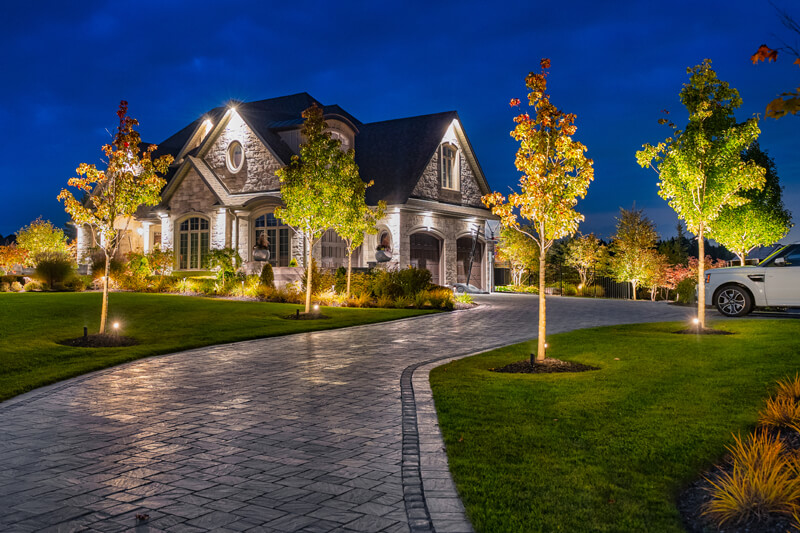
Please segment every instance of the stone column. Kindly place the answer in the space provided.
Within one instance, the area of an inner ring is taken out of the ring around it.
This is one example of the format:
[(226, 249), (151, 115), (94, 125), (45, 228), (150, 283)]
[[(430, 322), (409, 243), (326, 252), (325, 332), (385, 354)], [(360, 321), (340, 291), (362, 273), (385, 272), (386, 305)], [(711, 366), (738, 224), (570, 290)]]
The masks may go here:
[(444, 264), (444, 279), (439, 283), (443, 285), (451, 285), (457, 282), (457, 242), (455, 237), (452, 232), (448, 231), (443, 243), (443, 252), (442, 257)]
[(151, 222), (143, 221), (142, 224), (142, 235), (143, 249), (143, 253), (148, 254), (151, 250), (151, 238), (150, 234)]
[(221, 249), (225, 247), (226, 219), (226, 208), (219, 208), (216, 210), (207, 212), (210, 220), (211, 220), (210, 237), (210, 249)]
[(173, 222), (169, 215), (165, 214), (160, 215), (161, 223), (161, 251), (174, 250), (173, 244), (174, 238)]
[(242, 260), (246, 262), (251, 260), (250, 245), (250, 231), (249, 216), (250, 212), (246, 210), (237, 210), (236, 212), (238, 223), (235, 233), (236, 237), (237, 247)]
[(90, 261), (90, 255), (89, 251), (92, 245), (92, 240), (91, 227), (84, 225), (76, 225), (77, 233), (76, 239), (77, 247), (76, 245), (77, 262), (79, 265), (89, 263)]

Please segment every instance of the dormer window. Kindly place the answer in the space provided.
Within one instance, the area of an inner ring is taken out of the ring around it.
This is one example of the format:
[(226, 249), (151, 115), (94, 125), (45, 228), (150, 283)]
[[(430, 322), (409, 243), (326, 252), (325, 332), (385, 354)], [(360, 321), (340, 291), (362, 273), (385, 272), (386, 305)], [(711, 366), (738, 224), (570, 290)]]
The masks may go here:
[(335, 130), (331, 130), (330, 133), (332, 139), (340, 140), (341, 146), (341, 150), (346, 152), (350, 147), (350, 142), (348, 137), (344, 133)]
[(459, 190), (458, 150), (455, 145), (449, 144), (442, 144), (440, 148), (440, 179), (441, 187), (445, 189), (455, 190)]
[(245, 156), (243, 147), (239, 141), (234, 141), (229, 144), (227, 151), (226, 162), (229, 171), (233, 173), (239, 172), (243, 167)]

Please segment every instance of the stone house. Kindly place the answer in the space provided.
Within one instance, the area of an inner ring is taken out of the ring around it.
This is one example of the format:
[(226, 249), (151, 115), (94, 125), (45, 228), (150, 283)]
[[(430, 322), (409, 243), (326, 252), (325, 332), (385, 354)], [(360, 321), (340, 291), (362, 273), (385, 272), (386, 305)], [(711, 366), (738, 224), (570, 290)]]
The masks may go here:
[[(148, 251), (156, 246), (175, 251), (175, 271), (203, 270), (203, 259), (210, 249), (232, 247), (239, 251), (249, 272), (259, 272), (264, 263), (255, 245), (266, 236), (269, 261), (279, 274), (294, 258), (302, 267), (307, 243), (303, 236), (272, 215), (275, 207), (281, 205), (280, 184), (275, 172), (300, 150), (303, 110), (315, 104), (322, 108), (330, 133), (341, 141), (344, 150), (353, 147), (362, 180), (375, 182), (367, 191), (367, 203), (375, 206), (380, 199), (388, 203), (385, 217), (378, 223), (378, 235), (368, 235), (352, 260), (355, 267), (367, 267), (375, 264), (377, 247), (382, 243), (390, 249), (389, 267), (402, 268), (412, 265), (430, 270), (435, 283), (446, 285), (465, 281), (470, 256), (474, 257), (470, 282), (482, 288), (492, 287), (492, 249), (479, 230), (487, 220), (495, 218), (479, 199), (491, 190), (455, 111), (364, 124), (337, 105), (323, 105), (306, 93), (214, 108), (158, 145), (157, 156), (167, 153), (174, 155), (160, 205), (140, 209), (122, 239), (121, 251)], [(322, 267), (333, 268), (347, 264), (344, 242), (329, 230), (311, 252)], [(86, 228), (78, 228), (79, 255), (85, 259), (92, 237)]]

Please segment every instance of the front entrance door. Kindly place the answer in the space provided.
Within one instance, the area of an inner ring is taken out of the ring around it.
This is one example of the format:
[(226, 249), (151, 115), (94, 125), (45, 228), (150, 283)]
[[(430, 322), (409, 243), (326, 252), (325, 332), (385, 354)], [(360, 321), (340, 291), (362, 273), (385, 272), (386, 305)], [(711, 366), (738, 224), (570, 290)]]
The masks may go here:
[[(471, 237), (462, 237), (457, 240), (457, 283), (466, 283), (467, 279), (467, 270), (469, 267), (470, 256), (472, 249), (473, 241)], [(472, 271), (470, 277), (470, 284), (483, 290), (482, 277), (481, 278), (482, 269), (483, 243), (476, 243), (474, 255), (472, 263)]]
[(411, 264), (419, 268), (423, 268), (429, 270), (432, 276), (432, 283), (436, 284), (440, 284), (440, 264), (441, 248), (440, 241), (435, 237), (429, 234), (423, 233), (417, 233), (410, 236), (410, 252)]

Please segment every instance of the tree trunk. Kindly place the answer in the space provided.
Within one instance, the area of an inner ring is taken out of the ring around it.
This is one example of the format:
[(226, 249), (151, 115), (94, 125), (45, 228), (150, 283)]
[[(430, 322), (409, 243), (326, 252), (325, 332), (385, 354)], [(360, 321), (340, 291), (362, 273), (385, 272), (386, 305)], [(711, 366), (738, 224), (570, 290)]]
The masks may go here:
[(746, 256), (747, 258), (747, 253), (745, 252), (740, 254), (738, 253), (736, 254), (740, 262), (740, 266), (745, 266)]
[(346, 298), (349, 298), (350, 294), (351, 286), (351, 277), (352, 265), (351, 267), (352, 259), (352, 251), (348, 247), (348, 262), (347, 279), (346, 294)]
[[(543, 361), (546, 356), (545, 346), (546, 342), (546, 308), (545, 285), (545, 251), (540, 244), (539, 271), (539, 307), (538, 328), (537, 361)], [(542, 235), (540, 238), (543, 239)]]
[(698, 326), (701, 330), (705, 328), (705, 276), (705, 256), (703, 230), (702, 225), (698, 233), (698, 277), (697, 281), (698, 297), (698, 312), (697, 316), (698, 320)]
[(312, 245), (309, 239), (308, 243), (307, 266), (306, 293), (305, 310), (305, 314), (310, 312), (312, 289)]
[(634, 281), (632, 281), (631, 280), (633, 301), (636, 301), (637, 299), (637, 294), (636, 296), (637, 290), (637, 283)]
[(99, 333), (104, 334), (105, 333), (108, 310), (108, 289), (109, 283), (110, 261), (111, 259), (106, 251), (105, 254), (105, 258), (106, 258), (104, 271), (103, 284), (103, 291), (101, 311), (101, 319)]

